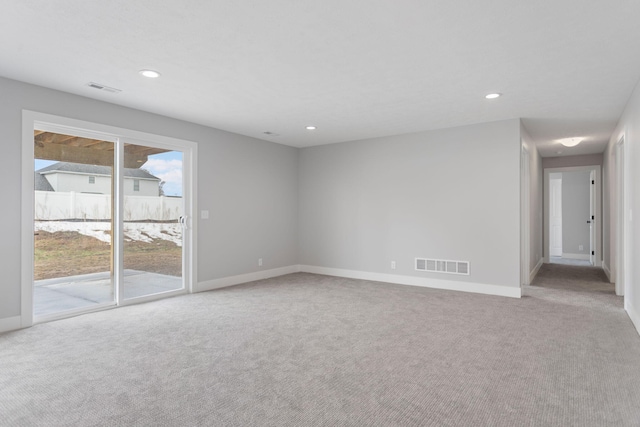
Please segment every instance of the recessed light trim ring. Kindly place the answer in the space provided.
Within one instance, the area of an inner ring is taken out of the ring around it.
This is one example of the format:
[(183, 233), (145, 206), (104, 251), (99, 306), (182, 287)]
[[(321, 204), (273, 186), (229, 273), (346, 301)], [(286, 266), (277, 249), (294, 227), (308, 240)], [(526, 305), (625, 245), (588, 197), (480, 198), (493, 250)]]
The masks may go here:
[(161, 74), (157, 71), (149, 69), (143, 69), (138, 72), (143, 76), (149, 78), (156, 78), (160, 77)]

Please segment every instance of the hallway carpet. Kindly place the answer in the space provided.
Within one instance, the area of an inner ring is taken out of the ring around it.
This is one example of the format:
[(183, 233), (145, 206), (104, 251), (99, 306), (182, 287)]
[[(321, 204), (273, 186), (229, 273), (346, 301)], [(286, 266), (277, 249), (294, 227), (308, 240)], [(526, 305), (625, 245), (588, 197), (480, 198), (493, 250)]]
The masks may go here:
[(568, 258), (556, 257), (550, 257), (550, 263), (555, 264), (574, 265), (587, 266), (591, 266), (591, 265), (590, 261), (586, 260), (581, 260)]
[(239, 286), (89, 314), (0, 335), (0, 426), (563, 426), (640, 426), (640, 338), (621, 306), (621, 299), (608, 294), (579, 292), (528, 286), (522, 299), (516, 299), (298, 273)]
[(543, 264), (531, 285), (532, 286), (576, 291), (605, 293), (615, 295), (615, 284), (609, 282), (602, 268), (589, 266), (580, 266), (556, 264)]

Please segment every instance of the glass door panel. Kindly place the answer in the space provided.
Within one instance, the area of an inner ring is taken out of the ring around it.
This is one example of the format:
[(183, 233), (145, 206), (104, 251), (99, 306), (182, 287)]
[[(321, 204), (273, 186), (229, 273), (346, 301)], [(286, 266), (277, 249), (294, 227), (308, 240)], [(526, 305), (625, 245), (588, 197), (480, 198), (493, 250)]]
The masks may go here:
[(115, 303), (112, 235), (113, 227), (113, 190), (114, 142), (35, 129), (34, 137), (34, 318), (44, 318), (66, 313), (85, 310), (94, 306)]
[(184, 210), (183, 195), (183, 152), (142, 145), (124, 143), (124, 164), (122, 180), (123, 204), (123, 264), (124, 268), (123, 287), (124, 300), (184, 289), (183, 270), (183, 215)]

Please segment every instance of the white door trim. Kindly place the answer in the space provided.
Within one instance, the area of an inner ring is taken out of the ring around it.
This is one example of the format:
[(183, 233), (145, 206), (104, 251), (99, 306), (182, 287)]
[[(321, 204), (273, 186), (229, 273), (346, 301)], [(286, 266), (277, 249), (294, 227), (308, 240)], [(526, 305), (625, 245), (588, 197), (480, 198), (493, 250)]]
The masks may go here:
[(530, 179), (530, 159), (529, 152), (524, 144), (522, 144), (521, 161), (521, 221), (520, 225), (521, 233), (521, 285), (529, 285), (531, 276), (530, 265)]
[(628, 293), (627, 272), (627, 266), (625, 261), (628, 254), (627, 239), (625, 239), (625, 230), (629, 230), (628, 217), (628, 198), (627, 194), (628, 182), (628, 167), (625, 158), (625, 138), (623, 135), (616, 144), (615, 150), (616, 181), (615, 185), (616, 195), (616, 227), (615, 234), (616, 238), (615, 255), (615, 262), (612, 266), (612, 278), (615, 283), (615, 289), (616, 295), (623, 296)]
[(559, 172), (588, 171), (595, 170), (596, 174), (596, 216), (595, 220), (596, 228), (595, 255), (595, 266), (602, 267), (602, 251), (601, 247), (602, 237), (602, 174), (600, 165), (590, 165), (588, 166), (549, 168), (544, 168), (544, 221), (543, 242), (544, 262), (549, 264), (549, 195), (549, 177), (550, 173)]
[[(34, 170), (33, 166), (34, 152), (33, 132), (35, 127), (61, 133), (70, 132), (76, 135), (89, 134), (94, 136), (98, 133), (102, 139), (118, 142), (119, 137), (128, 141), (141, 142), (156, 146), (179, 147), (183, 151), (184, 197), (188, 202), (184, 208), (186, 214), (190, 219), (185, 235), (184, 248), (188, 248), (185, 263), (185, 269), (188, 274), (184, 276), (186, 292), (196, 291), (197, 277), (197, 226), (197, 186), (197, 146), (196, 142), (85, 121), (27, 110), (22, 110), (22, 163), (21, 238), (21, 327), (33, 326), (33, 275), (34, 265), (33, 260), (34, 246), (33, 239), (34, 205), (33, 195), (34, 183)], [(146, 301), (154, 298), (143, 298), (134, 302)], [(158, 297), (164, 297), (170, 293), (162, 293)]]
[(34, 199), (33, 195), (34, 189), (34, 138), (33, 133), (36, 120), (36, 113), (30, 111), (22, 110), (22, 173), (21, 180), (22, 184), (21, 193), (21, 327), (30, 327), (33, 323), (33, 310), (34, 244), (33, 234), (34, 214)]
[(549, 236), (548, 243), (550, 257), (559, 257), (563, 255), (562, 226), (562, 175), (559, 174), (560, 178), (550, 176), (549, 185), (549, 231)]

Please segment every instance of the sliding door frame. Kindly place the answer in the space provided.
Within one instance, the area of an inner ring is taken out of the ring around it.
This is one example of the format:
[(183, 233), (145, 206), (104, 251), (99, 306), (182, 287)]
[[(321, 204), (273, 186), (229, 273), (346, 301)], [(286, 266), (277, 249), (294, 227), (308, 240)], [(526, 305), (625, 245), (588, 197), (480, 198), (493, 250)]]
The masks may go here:
[(171, 290), (137, 297), (125, 298), (124, 259), (124, 221), (116, 221), (117, 233), (114, 234), (118, 240), (114, 256), (116, 265), (120, 266), (116, 272), (115, 285), (118, 305), (123, 306), (160, 299), (165, 297), (194, 291), (194, 283), (190, 279), (192, 272), (188, 267), (193, 237), (192, 235), (193, 213), (186, 205), (194, 198), (188, 184), (192, 167), (193, 156), (189, 155), (189, 149), (179, 144), (171, 143), (167, 141), (161, 142), (155, 139), (151, 140), (138, 139), (131, 137), (120, 137), (116, 145), (116, 165), (123, 165), (116, 168), (115, 184), (117, 191), (115, 200), (115, 210), (117, 218), (124, 218), (124, 166), (125, 162), (124, 145), (131, 144), (182, 152), (183, 156), (182, 162), (183, 182), (183, 200), (188, 202), (183, 204), (183, 211), (186, 218), (186, 223), (182, 230), (183, 235), (182, 272), (183, 288), (178, 290)]
[(50, 320), (98, 310), (154, 300), (181, 293), (194, 292), (197, 281), (197, 213), (197, 161), (197, 143), (190, 141), (101, 124), (84, 121), (27, 110), (23, 110), (22, 116), (21, 242), (21, 327), (33, 326), (34, 320), (33, 306), (34, 280), (34, 242), (33, 235), (34, 213), (34, 129), (38, 128), (81, 136), (85, 135), (95, 138), (98, 134), (102, 140), (115, 142), (116, 185), (118, 190), (114, 199), (117, 219), (122, 218), (123, 206), (122, 181), (123, 149), (124, 143), (136, 143), (179, 150), (183, 152), (183, 189), (184, 213), (187, 219), (187, 225), (183, 230), (183, 277), (184, 289), (125, 300), (122, 293), (123, 283), (122, 225), (120, 220), (115, 220), (115, 229), (112, 230), (114, 243), (116, 239), (120, 240), (115, 246), (116, 277), (114, 285), (115, 299), (114, 303), (103, 304), (85, 309), (67, 312), (43, 320)]

